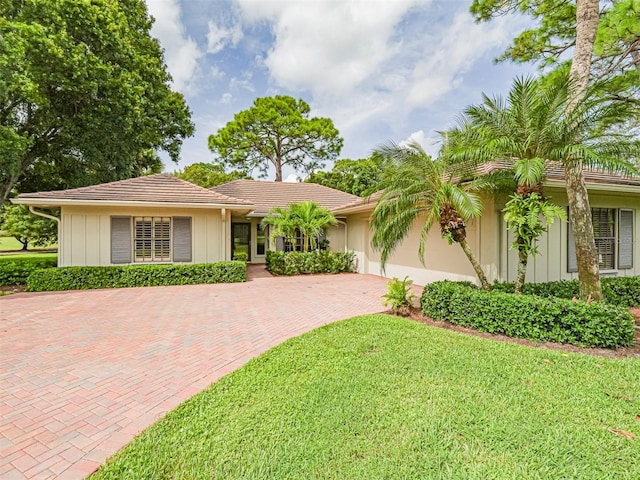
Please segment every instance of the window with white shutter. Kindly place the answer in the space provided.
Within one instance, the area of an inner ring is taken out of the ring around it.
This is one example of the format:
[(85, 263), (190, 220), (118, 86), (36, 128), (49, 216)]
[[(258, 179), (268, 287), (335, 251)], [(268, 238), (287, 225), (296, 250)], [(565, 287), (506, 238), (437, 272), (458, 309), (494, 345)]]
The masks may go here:
[(171, 261), (171, 217), (136, 217), (134, 223), (134, 262), (167, 262)]

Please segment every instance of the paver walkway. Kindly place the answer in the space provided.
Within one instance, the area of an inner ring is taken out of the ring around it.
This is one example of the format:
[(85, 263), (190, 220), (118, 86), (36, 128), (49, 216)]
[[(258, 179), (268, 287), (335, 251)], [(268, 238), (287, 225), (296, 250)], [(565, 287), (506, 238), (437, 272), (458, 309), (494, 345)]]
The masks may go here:
[(143, 429), (185, 400), (254, 357), (287, 339), (328, 323), (356, 315), (382, 311), (380, 296), (386, 292), (386, 280), (370, 275), (344, 274), (338, 275), (256, 278), (244, 284), (230, 284), (140, 288), (12, 295), (0, 298), (0, 478), (7, 480), (18, 478), (84, 478)]

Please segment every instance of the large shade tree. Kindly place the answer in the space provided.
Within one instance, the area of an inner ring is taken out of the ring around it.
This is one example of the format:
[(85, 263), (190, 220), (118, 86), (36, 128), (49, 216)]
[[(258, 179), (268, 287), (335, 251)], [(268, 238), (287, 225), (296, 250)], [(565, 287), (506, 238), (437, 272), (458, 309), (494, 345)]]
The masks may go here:
[(165, 150), (172, 160), (177, 160), (183, 139), (194, 131), (183, 96), (172, 91), (162, 51), (157, 40), (149, 35), (152, 23), (143, 0), (22, 0), (0, 2), (0, 203), (20, 181), (26, 189), (65, 188), (126, 178), (148, 171), (157, 171), (161, 164), (156, 151)]
[[(589, 83), (593, 79), (603, 80), (605, 87), (600, 90), (604, 98), (617, 103), (622, 102), (638, 103), (640, 60), (640, 23), (638, 19), (639, 8), (636, 0), (603, 1), (593, 0), (474, 0), (471, 9), (478, 20), (488, 20), (494, 17), (516, 12), (530, 16), (536, 24), (535, 28), (526, 30), (514, 40), (514, 44), (502, 57), (522, 61), (542, 61), (543, 65), (551, 63), (558, 65), (560, 70), (568, 67), (572, 83), (566, 108), (568, 114), (579, 105), (585, 97)], [(603, 299), (589, 200), (583, 173), (583, 158), (568, 155), (564, 163), (565, 177), (579, 274), (581, 295), (598, 300)], [(571, 52), (571, 61), (564, 61), (566, 52)]]
[[(506, 215), (510, 224), (516, 231), (516, 247), (519, 251), (518, 290), (523, 285), (528, 255), (535, 253), (535, 247), (531, 241), (546, 229), (543, 223), (535, 224), (535, 218), (544, 218), (547, 224), (560, 213), (552, 205), (545, 202), (542, 187), (546, 162), (559, 162), (564, 165), (576, 162), (608, 171), (639, 174), (633, 160), (640, 154), (640, 143), (636, 137), (609, 127), (612, 123), (633, 113), (634, 109), (631, 103), (613, 103), (587, 94), (581, 102), (569, 111), (566, 106), (571, 100), (571, 81), (567, 78), (549, 85), (541, 81), (528, 78), (515, 80), (507, 98), (484, 96), (483, 103), (466, 108), (457, 129), (445, 136), (444, 153), (452, 160), (468, 167), (496, 159), (514, 161), (511, 177), (517, 184), (516, 198), (508, 204)], [(496, 178), (492, 179), (485, 184), (496, 184)]]
[(215, 134), (210, 135), (208, 143), (210, 149), (221, 163), (226, 166), (248, 172), (258, 169), (262, 178), (266, 177), (270, 166), (275, 169), (275, 181), (283, 181), (282, 168), (288, 165), (298, 172), (309, 174), (323, 166), (326, 161), (334, 160), (341, 151), (343, 141), (330, 118), (309, 117), (310, 107), (304, 100), (280, 95), (273, 97), (256, 98), (252, 107), (236, 114), (233, 120)]
[(381, 252), (381, 264), (384, 268), (390, 256), (412, 229), (416, 221), (422, 222), (418, 255), (424, 265), (425, 243), (428, 233), (434, 225), (439, 225), (441, 234), (450, 244), (455, 243), (459, 245), (471, 264), (484, 290), (490, 290), (490, 285), (482, 268), (466, 239), (466, 229), (468, 220), (481, 216), (482, 206), (480, 197), (473, 190), (473, 184), (461, 183), (462, 178), (443, 161), (432, 159), (417, 142), (412, 142), (407, 145), (399, 145), (390, 143), (375, 150), (388, 161), (382, 183), (384, 190), (372, 214), (371, 225), (373, 231), (372, 246)]

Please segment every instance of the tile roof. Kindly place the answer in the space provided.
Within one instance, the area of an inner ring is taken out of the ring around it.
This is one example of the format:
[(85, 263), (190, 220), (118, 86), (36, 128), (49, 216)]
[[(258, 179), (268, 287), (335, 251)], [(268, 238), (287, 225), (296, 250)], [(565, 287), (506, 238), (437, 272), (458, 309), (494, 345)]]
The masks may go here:
[(239, 205), (246, 205), (248, 209), (253, 207), (250, 201), (239, 199), (201, 187), (180, 179), (170, 174), (162, 173), (108, 183), (66, 190), (29, 193), (20, 194), (16, 200), (26, 200), (30, 203), (35, 203), (31, 200), (40, 200), (50, 205), (56, 205), (57, 201), (81, 204), (84, 201), (92, 203), (98, 202), (119, 203), (142, 203), (190, 204)]
[[(593, 183), (598, 184), (621, 185), (640, 186), (640, 176), (630, 176), (617, 173), (608, 172), (598, 169), (584, 167), (583, 172), (586, 184)], [(561, 163), (557, 162), (547, 162), (545, 166), (545, 171), (546, 179), (551, 180), (565, 180), (564, 169)], [(480, 174), (485, 174), (509, 168), (514, 164), (507, 160), (495, 160), (481, 165), (478, 168)]]
[(272, 207), (285, 207), (290, 204), (305, 201), (312, 201), (327, 209), (333, 209), (342, 205), (360, 200), (360, 197), (317, 184), (311, 183), (299, 183), (247, 180), (238, 180), (214, 187), (210, 190), (226, 195), (246, 199), (256, 206), (254, 213), (259, 215), (268, 213)]

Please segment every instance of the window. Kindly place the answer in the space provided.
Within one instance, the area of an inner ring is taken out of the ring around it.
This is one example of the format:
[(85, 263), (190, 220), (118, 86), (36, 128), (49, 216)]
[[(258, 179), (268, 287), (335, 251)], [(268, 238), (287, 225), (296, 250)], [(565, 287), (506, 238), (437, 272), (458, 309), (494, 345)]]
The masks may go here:
[(111, 220), (111, 264), (126, 264), (134, 262), (192, 262), (192, 217), (145, 217), (113, 216)]
[[(605, 270), (633, 268), (633, 210), (606, 208), (592, 208), (592, 219), (594, 231), (594, 235), (600, 269)], [(577, 264), (574, 241), (570, 225), (568, 225), (568, 272), (577, 272)]]
[(135, 217), (134, 240), (134, 262), (166, 262), (171, 261), (171, 217)]

